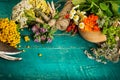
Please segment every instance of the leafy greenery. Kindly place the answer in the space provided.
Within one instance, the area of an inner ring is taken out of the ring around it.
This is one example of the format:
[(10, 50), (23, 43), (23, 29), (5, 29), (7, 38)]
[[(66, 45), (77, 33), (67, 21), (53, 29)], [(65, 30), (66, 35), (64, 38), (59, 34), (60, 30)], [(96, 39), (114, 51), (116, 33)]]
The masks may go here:
[(107, 37), (107, 44), (112, 46), (112, 45), (116, 43), (115, 36), (119, 36), (119, 34), (120, 28), (118, 27), (113, 26), (113, 23), (111, 22), (117, 21), (114, 19), (119, 19), (120, 17), (119, 8), (120, 0), (79, 0), (75, 1), (77, 0), (72, 0), (73, 4), (76, 5), (80, 4), (79, 10), (80, 9), (82, 11), (86, 11), (88, 15), (92, 13), (97, 15), (98, 17), (99, 15), (99, 19), (98, 22), (99, 26), (102, 30), (102, 31)]
[(106, 34), (107, 38), (107, 41), (106, 41), (108, 45), (114, 46), (112, 45), (116, 44), (116, 42), (115, 37), (118, 36), (119, 36), (120, 32), (120, 27), (111, 26), (109, 27), (104, 27), (103, 29), (103, 33)]
[(120, 0), (72, 0), (73, 4), (75, 5), (79, 5), (79, 7), (80, 11), (84, 11), (88, 14), (86, 15), (93, 14), (94, 14), (98, 16), (99, 17), (98, 21), (97, 21), (100, 28), (101, 28), (101, 32), (106, 35), (107, 39), (106, 41), (99, 44), (99, 47), (95, 48), (92, 48), (91, 52), (89, 53), (87, 50), (85, 53), (89, 58), (94, 59), (99, 62), (105, 63), (107, 63), (103, 61), (107, 61), (118, 62), (120, 59), (119, 60), (120, 56), (120, 51), (119, 53), (120, 49), (118, 43), (119, 40), (120, 42), (120, 39), (117, 38), (120, 38), (120, 24), (117, 23), (120, 23), (120, 15), (119, 11), (120, 7)]
[(85, 11), (87, 11), (89, 13), (93, 13), (101, 17), (105, 16), (109, 17), (116, 16), (120, 16), (120, 13), (118, 13), (119, 9), (120, 5), (119, 7), (120, 1), (120, 0), (72, 0), (73, 4), (76, 5), (80, 4), (80, 10)]
[[(118, 24), (119, 19), (118, 18), (114, 18), (104, 17), (102, 19), (98, 21), (99, 25), (102, 30), (103, 34), (105, 34), (107, 38), (107, 41), (106, 41), (108, 45), (114, 46), (112, 45), (116, 44), (115, 36), (116, 38), (116, 36), (120, 37), (120, 26)], [(116, 24), (117, 24), (117, 25), (116, 26)]]

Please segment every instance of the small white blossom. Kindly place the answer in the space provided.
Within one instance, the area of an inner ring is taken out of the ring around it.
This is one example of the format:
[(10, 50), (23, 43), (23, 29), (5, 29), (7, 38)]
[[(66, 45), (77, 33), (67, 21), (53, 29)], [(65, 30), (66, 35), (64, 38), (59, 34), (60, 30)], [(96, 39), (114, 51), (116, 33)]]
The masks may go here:
[[(28, 10), (32, 8), (32, 5), (30, 4), (26, 4), (25, 7), (26, 10)], [(27, 3), (27, 2), (26, 1), (26, 3)], [(28, 5), (29, 5), (29, 6), (28, 7)]]
[(85, 25), (82, 21), (80, 24), (79, 22), (79, 28), (82, 29), (86, 26)]
[(79, 5), (77, 5), (72, 8), (73, 9), (75, 9), (79, 7)]
[(83, 11), (79, 12), (83, 15), (85, 15), (87, 13)]
[(76, 13), (76, 10), (72, 9), (70, 12), (70, 19), (74, 19), (73, 18)]
[(77, 13), (78, 16), (80, 14), (80, 10), (77, 10), (76, 14)]
[(70, 14), (70, 17), (68, 18), (73, 19), (74, 15), (75, 14)]
[(76, 14), (73, 18), (74, 21), (77, 22), (78, 22), (79, 18), (78, 14), (77, 16)]
[(81, 17), (85, 16), (86, 12), (81, 11), (79, 15)]
[(28, 23), (26, 23), (27, 19), (26, 17), (25, 17), (23, 17), (19, 19), (19, 22), (22, 22), (20, 23), (22, 28), (23, 27)]
[(76, 10), (72, 9), (70, 12), (70, 14), (76, 14)]

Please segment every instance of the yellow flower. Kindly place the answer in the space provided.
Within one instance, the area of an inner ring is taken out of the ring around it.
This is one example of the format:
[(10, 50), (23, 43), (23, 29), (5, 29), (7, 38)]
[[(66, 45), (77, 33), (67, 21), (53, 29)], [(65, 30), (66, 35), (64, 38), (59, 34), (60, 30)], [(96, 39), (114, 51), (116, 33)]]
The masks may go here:
[(37, 9), (41, 9), (41, 11), (47, 14), (51, 13), (50, 12), (50, 9), (48, 5), (47, 4), (46, 0), (36, 0), (36, 7)]
[(4, 18), (6, 19), (0, 19), (0, 30), (1, 28), (0, 33), (0, 41), (10, 44), (10, 46), (14, 46), (14, 47), (18, 44), (20, 43), (20, 34), (17, 29), (17, 24), (16, 26), (15, 21), (11, 20), (9, 22), (8, 18)]
[(30, 41), (30, 40), (29, 36), (25, 36), (24, 38), (26, 42)]

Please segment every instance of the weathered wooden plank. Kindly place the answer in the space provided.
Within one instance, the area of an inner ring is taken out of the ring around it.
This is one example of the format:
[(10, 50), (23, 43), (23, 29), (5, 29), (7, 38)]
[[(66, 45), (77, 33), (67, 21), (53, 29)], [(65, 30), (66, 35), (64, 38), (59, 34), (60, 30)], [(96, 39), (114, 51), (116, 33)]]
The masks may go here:
[[(19, 56), (23, 58), (23, 60), (18, 62), (7, 61), (2, 59), (0, 59), (0, 80), (44, 80), (100, 80), (119, 80), (120, 72), (119, 65), (120, 67), (120, 62), (116, 64), (109, 63), (105, 65), (100, 63), (97, 63), (96, 61), (88, 59), (87, 56), (84, 55), (84, 51), (85, 49), (89, 49), (90, 47), (94, 47), (95, 45), (86, 41), (82, 38), (78, 34), (74, 36), (74, 37), (69, 34), (62, 32), (59, 31), (54, 34), (55, 38), (51, 44), (41, 44), (35, 43), (31, 36), (31, 41), (27, 43), (23, 40), (24, 35), (28, 35), (32, 34), (30, 31), (26, 30), (22, 32), (21, 33), (22, 37), (21, 42), (21, 48), (19, 49), (23, 49), (26, 51), (21, 54), (15, 56)], [(0, 17), (10, 17), (12, 6), (21, 0), (0, 0)], [(37, 55), (40, 53), (43, 55), (41, 57)], [(26, 48), (29, 44), (30, 48)]]
[[(96, 62), (87, 58), (82, 52), (84, 51), (80, 49), (45, 49), (41, 48), (37, 49), (32, 48), (34, 49), (26, 49), (26, 52), (21, 55), (19, 55), (23, 57), (23, 60), (19, 62), (13, 62), (2, 60), (0, 58), (0, 77), (1, 79), (7, 77), (5, 78), (14, 79), (19, 79), (17, 80), (24, 79), (32, 79), (53, 80), (74, 80), (78, 79), (78, 80), (82, 78), (83, 80), (88, 79), (97, 79), (95, 80), (104, 79), (110, 79), (110, 80), (114, 79), (118, 79), (119, 77), (119, 64), (108, 64), (106, 65), (99, 63)], [(41, 53), (42, 55), (41, 57), (37, 55), (39, 54), (37, 53)], [(114, 76), (113, 74), (114, 72)]]

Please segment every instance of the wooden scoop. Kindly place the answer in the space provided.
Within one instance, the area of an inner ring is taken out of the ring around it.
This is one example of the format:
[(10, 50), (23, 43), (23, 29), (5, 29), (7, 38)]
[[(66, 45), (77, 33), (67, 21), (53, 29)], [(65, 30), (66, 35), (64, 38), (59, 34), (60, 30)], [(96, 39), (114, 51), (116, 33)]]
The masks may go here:
[(102, 34), (102, 32), (100, 31), (93, 32), (91, 31), (92, 32), (88, 31), (90, 32), (86, 31), (81, 31), (79, 28), (79, 32), (82, 37), (86, 40), (90, 42), (97, 43), (103, 42), (107, 40), (106, 35)]

